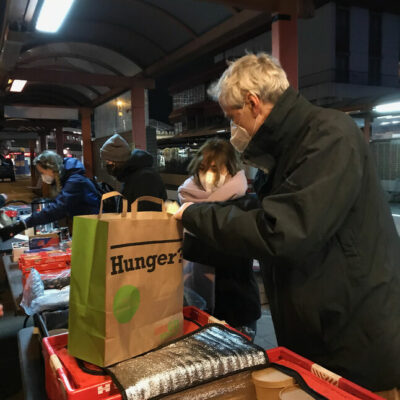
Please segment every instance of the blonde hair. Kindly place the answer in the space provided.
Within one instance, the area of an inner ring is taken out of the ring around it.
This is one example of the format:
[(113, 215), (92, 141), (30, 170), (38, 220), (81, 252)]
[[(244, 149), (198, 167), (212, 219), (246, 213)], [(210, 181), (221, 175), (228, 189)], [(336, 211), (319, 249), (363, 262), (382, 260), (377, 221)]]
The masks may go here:
[(275, 104), (284, 91), (290, 86), (285, 72), (280, 65), (279, 61), (264, 52), (256, 54), (248, 54), (231, 63), (216, 83), (212, 84), (208, 91), (209, 95), (223, 106), (227, 106), (233, 108), (243, 108), (246, 93), (250, 93), (257, 96), (265, 103), (269, 102)]
[(50, 150), (45, 150), (37, 156), (34, 160), (34, 165), (40, 165), (44, 169), (49, 169), (53, 171), (57, 190), (60, 191), (62, 187), (60, 179), (60, 175), (63, 171), (63, 158), (56, 153)]

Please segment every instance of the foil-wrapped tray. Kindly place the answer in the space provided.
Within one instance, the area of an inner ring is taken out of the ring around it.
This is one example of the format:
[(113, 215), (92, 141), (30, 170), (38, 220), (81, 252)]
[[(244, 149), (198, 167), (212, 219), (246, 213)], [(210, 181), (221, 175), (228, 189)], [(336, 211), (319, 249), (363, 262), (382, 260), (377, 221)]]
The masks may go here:
[(164, 345), (145, 354), (122, 362), (107, 368), (107, 372), (112, 376), (113, 380), (120, 390), (124, 400), (140, 400), (160, 398), (170, 394), (180, 392), (190, 388), (241, 372), (268, 366), (268, 359), (264, 349), (250, 342), (243, 336), (221, 325), (215, 324), (210, 324), (171, 343)]

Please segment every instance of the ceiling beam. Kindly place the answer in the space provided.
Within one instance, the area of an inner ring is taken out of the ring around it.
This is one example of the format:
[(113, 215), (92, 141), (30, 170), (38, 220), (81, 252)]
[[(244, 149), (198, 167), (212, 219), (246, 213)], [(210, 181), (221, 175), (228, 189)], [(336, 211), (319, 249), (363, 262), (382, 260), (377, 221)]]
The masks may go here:
[(78, 109), (82, 106), (76, 105), (72, 106), (64, 105), (46, 104), (26, 103), (21, 103), (15, 104), (7, 102), (3, 105), (8, 106), (12, 106), (25, 107), (32, 108), (30, 107), (41, 108), (51, 108), (74, 109)]
[(113, 88), (131, 88), (135, 87), (148, 88), (154, 88), (154, 79), (131, 77), (110, 75), (104, 74), (95, 74), (83, 72), (69, 72), (54, 70), (45, 70), (38, 68), (17, 68), (9, 73), (9, 78), (25, 80), (32, 82), (38, 82), (56, 84), (76, 84), (94, 86), (103, 86)]
[(165, 73), (167, 68), (176, 68), (177, 62), (182, 62), (191, 57), (195, 57), (210, 51), (224, 43), (228, 43), (236, 37), (252, 29), (266, 21), (269, 16), (259, 11), (249, 10), (245, 10), (238, 13), (201, 36), (185, 45), (174, 52), (163, 58), (145, 69), (145, 76), (157, 76), (158, 74)]
[(200, 0), (205, 2), (220, 3), (232, 7), (238, 7), (242, 9), (255, 10), (271, 13), (279, 12), (297, 16), (303, 18), (307, 18), (312, 16), (314, 11), (314, 1), (312, 0), (239, 0)]
[[(53, 70), (73, 72), (77, 71), (88, 72), (84, 69), (72, 66), (66, 65), (60, 66), (62, 65), (53, 64), (49, 65), (47, 64), (45, 65), (41, 65), (40, 68), (42, 68), (46, 70)], [(100, 96), (102, 93), (97, 90), (92, 86), (86, 85), (78, 85), (90, 91), (96, 96)], [(86, 95), (88, 93), (84, 93), (80, 90), (75, 88), (73, 89), (81, 93), (85, 96), (89, 98), (91, 97)], [(36, 83), (31, 81), (29, 86), (32, 86), (36, 84), (41, 84), (37, 82)]]
[(71, 122), (67, 120), (35, 120), (31, 119), (29, 120), (13, 119), (4, 119), (4, 125), (5, 129), (10, 128), (18, 128), (22, 127), (33, 128), (38, 128), (42, 130), (52, 129), (58, 126), (62, 127), (67, 125)]
[(94, 100), (93, 99), (92, 103), (89, 105), (94, 108), (118, 96), (125, 92), (125, 90), (121, 90), (120, 88), (114, 88), (116, 89), (111, 89), (111, 90), (98, 97)]
[(270, 1), (262, 0), (202, 0), (200, 1), (225, 4), (223, 5), (234, 7), (238, 7), (242, 9), (263, 11), (269, 13), (286, 10), (286, 11), (295, 9), (297, 5), (297, 0), (268, 0)]
[(49, 59), (49, 60), (54, 59), (54, 61), (61, 59), (65, 59), (65, 62), (69, 62), (66, 59), (76, 59), (85, 61), (89, 63), (94, 64), (102, 68), (107, 70), (116, 75), (120, 75), (121, 71), (117, 70), (114, 66), (109, 65), (102, 60), (99, 60), (94, 57), (90, 57), (88, 56), (75, 53), (61, 52), (53, 52), (49, 53), (32, 56), (26, 56), (24, 55), (22, 59), (18, 61), (18, 66), (24, 65), (28, 65), (37, 61), (41, 61)]

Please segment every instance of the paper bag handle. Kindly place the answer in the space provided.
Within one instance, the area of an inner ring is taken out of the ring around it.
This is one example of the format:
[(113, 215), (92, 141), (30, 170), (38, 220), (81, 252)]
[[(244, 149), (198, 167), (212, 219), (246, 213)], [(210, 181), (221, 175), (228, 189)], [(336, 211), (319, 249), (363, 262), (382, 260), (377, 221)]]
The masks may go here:
[[(99, 212), (98, 217), (100, 219), (102, 215), (103, 207), (103, 201), (109, 198), (118, 196), (122, 196), (119, 192), (115, 191), (111, 191), (102, 195), (101, 199)], [(124, 198), (122, 198), (123, 203), (122, 212), (122, 216), (125, 217), (126, 217), (128, 206), (127, 200)]]
[(136, 199), (131, 205), (131, 218), (136, 218), (138, 212), (138, 208), (139, 202), (143, 201), (147, 201), (156, 203), (160, 205), (161, 206), (161, 210), (160, 214), (163, 214), (163, 216), (167, 217), (166, 209), (165, 204), (163, 200), (159, 198), (151, 196), (141, 196)]

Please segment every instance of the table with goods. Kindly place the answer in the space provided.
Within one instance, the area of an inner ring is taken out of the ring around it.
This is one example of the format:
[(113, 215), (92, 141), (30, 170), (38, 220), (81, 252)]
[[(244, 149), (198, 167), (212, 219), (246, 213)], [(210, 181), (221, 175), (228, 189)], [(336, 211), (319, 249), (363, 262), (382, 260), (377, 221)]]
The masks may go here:
[[(121, 214), (104, 214), (75, 217), (71, 248), (62, 240), (34, 251), (29, 248), (22, 252), (15, 252), (15, 262), (10, 255), (3, 256), (3, 262), (10, 284), (15, 288), (15, 304), (28, 315), (34, 315), (35, 327), (22, 329), (19, 334), (21, 370), (26, 398), (71, 399), (75, 400), (106, 399), (111, 400), (124, 399), (198, 399), (275, 400), (308, 399), (379, 400), (378, 396), (302, 357), (283, 347), (274, 348), (267, 351), (251, 342), (248, 337), (196, 307), (183, 305), (182, 250), (182, 226), (166, 209), (162, 200), (146, 197), (132, 204), (132, 211), (128, 212), (125, 203)], [(136, 207), (140, 201), (151, 201), (160, 205), (160, 211), (138, 212)], [(30, 242), (32, 246), (47, 244), (38, 240)]]

